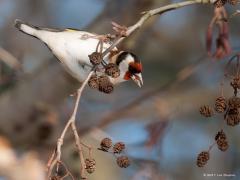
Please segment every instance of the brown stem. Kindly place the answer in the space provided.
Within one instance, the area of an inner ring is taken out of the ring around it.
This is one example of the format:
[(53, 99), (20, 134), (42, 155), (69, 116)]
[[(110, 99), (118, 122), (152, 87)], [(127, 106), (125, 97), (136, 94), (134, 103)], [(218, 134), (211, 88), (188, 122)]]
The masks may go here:
[[(61, 162), (61, 153), (62, 147), (66, 133), (70, 126), (74, 134), (75, 140), (75, 141), (79, 154), (81, 166), (80, 172), (81, 178), (86, 178), (85, 171), (85, 163), (82, 148), (80, 141), (80, 138), (76, 129), (76, 123), (75, 125), (76, 120), (76, 116), (78, 108), (82, 93), (88, 81), (94, 72), (94, 70), (90, 72), (88, 76), (80, 87), (77, 92), (77, 97), (72, 115), (71, 116), (64, 128), (59, 139), (58, 139), (56, 152), (53, 153), (49, 161), (50, 164), (48, 164), (48, 179), (50, 178), (52, 173), (53, 169), (58, 162)], [(54, 161), (53, 158), (53, 157), (55, 157)]]

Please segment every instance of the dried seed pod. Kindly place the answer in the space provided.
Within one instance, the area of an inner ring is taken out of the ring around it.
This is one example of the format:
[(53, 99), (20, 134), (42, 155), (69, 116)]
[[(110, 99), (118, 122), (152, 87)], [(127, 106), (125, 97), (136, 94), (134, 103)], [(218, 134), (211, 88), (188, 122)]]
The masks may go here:
[(95, 73), (94, 75), (92, 75), (88, 82), (89, 87), (93, 88), (94, 89), (98, 89), (99, 88), (99, 84), (98, 77)]
[(229, 146), (227, 140), (222, 139), (218, 139), (217, 141), (218, 149), (222, 151), (226, 151), (227, 150)]
[(105, 138), (101, 141), (100, 145), (102, 150), (107, 151), (112, 147), (112, 140), (109, 138)]
[(114, 89), (113, 84), (112, 84), (107, 76), (100, 76), (99, 81), (99, 91), (109, 94), (109, 93), (113, 92)]
[(214, 2), (214, 6), (218, 8), (224, 6), (227, 2), (227, 0), (216, 0), (218, 1)]
[(99, 91), (103, 92), (107, 94), (109, 94), (113, 92), (114, 88), (112, 84), (110, 82), (109, 84), (99, 85)]
[(113, 151), (114, 153), (118, 153), (118, 154), (122, 152), (125, 148), (125, 144), (122, 142), (117, 142), (113, 147)]
[(197, 161), (197, 165), (198, 167), (202, 167), (206, 165), (210, 157), (210, 156), (209, 152), (205, 151), (202, 151), (199, 155), (198, 153)]
[(226, 99), (222, 96), (218, 97), (215, 101), (215, 111), (219, 113), (221, 113), (225, 111), (227, 107)]
[(96, 52), (91, 53), (93, 54), (88, 55), (89, 58), (91, 63), (94, 65), (98, 65), (102, 62), (103, 58), (102, 53)]
[(117, 158), (117, 162), (118, 166), (122, 168), (126, 168), (130, 165), (130, 161), (128, 157), (126, 156), (121, 156)]
[(120, 76), (120, 71), (119, 67), (115, 64), (114, 63), (110, 63), (106, 65), (105, 68), (105, 73), (110, 76), (114, 78), (116, 78)]
[(228, 104), (230, 109), (240, 108), (240, 98), (235, 96), (233, 97), (232, 97), (228, 100)]
[(222, 129), (220, 132), (219, 130), (215, 137), (216, 142), (218, 140), (226, 140), (226, 135), (223, 131)]
[(213, 111), (211, 107), (207, 106), (203, 105), (205, 106), (200, 107), (200, 111), (199, 109), (200, 114), (201, 114), (206, 117), (211, 117), (213, 115)]
[(229, 109), (225, 117), (225, 119), (227, 123), (227, 125), (232, 126), (238, 125), (240, 121), (240, 117), (238, 109), (234, 108), (235, 109)]
[(237, 5), (238, 4), (238, 0), (228, 0), (228, 3), (232, 5)]
[(86, 167), (85, 168), (89, 174), (93, 173), (95, 171), (96, 167), (96, 163), (95, 159), (87, 159), (89, 158), (85, 159), (85, 163)]

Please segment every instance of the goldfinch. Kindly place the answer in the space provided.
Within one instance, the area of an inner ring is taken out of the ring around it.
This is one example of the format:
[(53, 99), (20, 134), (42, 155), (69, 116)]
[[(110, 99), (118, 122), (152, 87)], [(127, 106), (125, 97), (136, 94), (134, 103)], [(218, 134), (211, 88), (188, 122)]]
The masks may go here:
[[(98, 35), (84, 31), (77, 30), (73, 29), (69, 29), (61, 30), (45, 28), (37, 27), (23, 22), (19, 20), (15, 20), (15, 27), (24, 33), (32, 36), (40, 40), (46, 44), (46, 45), (71, 75), (81, 82), (83, 82), (87, 77), (93, 66), (89, 59), (89, 55), (96, 51), (96, 49), (99, 43)], [(120, 75), (116, 78), (109, 77), (111, 83), (115, 85), (120, 83), (132, 79), (140, 88), (143, 84), (142, 74), (142, 65), (140, 61), (136, 55), (132, 53), (124, 51), (121, 51), (116, 48), (109, 52), (104, 59), (107, 63), (113, 63), (117, 65), (120, 71)], [(102, 47), (103, 51), (107, 49), (111, 44), (111, 42), (103, 42)]]

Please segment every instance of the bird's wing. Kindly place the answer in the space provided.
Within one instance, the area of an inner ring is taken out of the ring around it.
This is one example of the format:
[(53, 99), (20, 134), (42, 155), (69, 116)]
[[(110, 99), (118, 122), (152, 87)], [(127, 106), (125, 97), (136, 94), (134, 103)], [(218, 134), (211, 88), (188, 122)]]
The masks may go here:
[[(92, 65), (89, 59), (89, 55), (93, 53), (93, 52), (100, 51), (99, 40), (96, 35), (86, 32), (82, 31), (77, 31), (79, 32), (71, 32), (65, 33), (69, 35), (65, 37), (66, 42), (65, 44), (65, 48), (67, 51), (69, 55), (70, 55), (80, 63), (80, 64), (92, 66)], [(111, 46), (111, 43), (108, 43), (104, 42), (103, 44), (102, 51), (104, 51), (109, 47)], [(90, 37), (86, 38), (86, 35)], [(108, 61), (108, 58), (106, 58), (106, 61)], [(105, 56), (108, 57), (108, 56), (109, 55)], [(98, 49), (96, 48), (99, 47)]]

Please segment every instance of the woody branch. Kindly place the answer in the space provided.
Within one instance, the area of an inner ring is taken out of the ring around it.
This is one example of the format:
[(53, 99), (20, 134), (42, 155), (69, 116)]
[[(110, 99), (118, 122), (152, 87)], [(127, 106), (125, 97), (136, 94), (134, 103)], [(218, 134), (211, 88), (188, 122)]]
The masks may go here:
[(82, 178), (85, 178), (85, 171), (84, 173), (85, 164), (84, 160), (82, 147), (81, 145), (81, 141), (76, 129), (76, 116), (78, 108), (82, 93), (89, 79), (92, 75), (94, 71), (91, 71), (86, 79), (81, 86), (77, 91), (77, 97), (72, 115), (71, 116), (64, 128), (59, 139), (58, 140), (56, 149), (49, 161), (48, 166), (48, 177), (49, 179), (53, 170), (53, 169), (58, 162), (61, 162), (61, 149), (64, 142), (64, 138), (69, 127), (71, 126), (71, 130), (73, 131), (75, 139), (75, 141), (78, 151), (80, 159), (81, 165), (80, 173)]
[(143, 16), (133, 25), (126, 28), (123, 28), (123, 30), (125, 29), (124, 35), (119, 37), (114, 40), (112, 44), (108, 49), (103, 52), (103, 56), (104, 56), (108, 53), (115, 47), (122, 42), (125, 38), (129, 36), (143, 25), (147, 20), (153, 16), (158, 15), (160, 15), (172, 10), (174, 10), (187, 6), (195, 4), (209, 4), (213, 3), (212, 0), (190, 0), (192, 1), (187, 1), (176, 3), (171, 4), (158, 8), (143, 12)]

